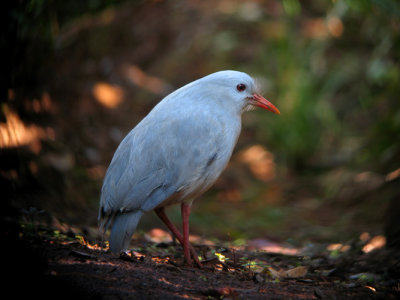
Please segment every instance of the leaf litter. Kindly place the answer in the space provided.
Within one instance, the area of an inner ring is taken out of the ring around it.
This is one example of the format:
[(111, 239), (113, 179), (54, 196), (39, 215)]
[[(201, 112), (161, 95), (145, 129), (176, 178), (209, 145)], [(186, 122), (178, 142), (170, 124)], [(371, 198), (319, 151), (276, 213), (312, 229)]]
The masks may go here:
[[(78, 296), (82, 299), (156, 299), (161, 298), (166, 299), (261, 299), (313, 299), (320, 298), (395, 299), (400, 296), (400, 282), (393, 263), (396, 254), (381, 250), (372, 254), (348, 250), (337, 257), (332, 258), (329, 251), (306, 254), (289, 255), (246, 249), (246, 247), (230, 247), (223, 244), (219, 245), (193, 244), (202, 260), (203, 269), (185, 266), (181, 247), (170, 242), (153, 243), (141, 238), (135, 240), (133, 249), (119, 255), (112, 254), (105, 248), (100, 247), (101, 242), (87, 238), (82, 234), (55, 231), (50, 228), (42, 228), (33, 232), (23, 231), (19, 233), (26, 250), (34, 254), (34, 261), (45, 262), (37, 276), (33, 278), (29, 294), (33, 296), (37, 292), (43, 292), (43, 285), (49, 282), (63, 290), (69, 291), (65, 295)], [(388, 258), (386, 267), (382, 262), (384, 257)]]

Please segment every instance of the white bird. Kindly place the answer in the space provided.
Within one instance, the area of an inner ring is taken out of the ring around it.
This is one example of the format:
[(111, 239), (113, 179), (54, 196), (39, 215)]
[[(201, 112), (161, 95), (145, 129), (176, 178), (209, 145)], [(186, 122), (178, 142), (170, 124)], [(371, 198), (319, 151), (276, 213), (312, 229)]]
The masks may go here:
[[(100, 228), (104, 233), (111, 227), (109, 242), (111, 251), (117, 253), (127, 249), (140, 219), (145, 212), (154, 210), (183, 246), (185, 262), (191, 266), (192, 258), (201, 266), (195, 251), (189, 243), (189, 218), (192, 201), (205, 192), (217, 179), (228, 163), (241, 130), (241, 114), (253, 106), (261, 107), (277, 114), (281, 113), (276, 107), (257, 93), (254, 80), (245, 73), (234, 71), (220, 71), (201, 78), (182, 87), (167, 96), (153, 108), (150, 112), (136, 127), (132, 129), (119, 145), (104, 178), (101, 194), (99, 213)], [(181, 204), (183, 236), (168, 218), (164, 210), (165, 206)]]

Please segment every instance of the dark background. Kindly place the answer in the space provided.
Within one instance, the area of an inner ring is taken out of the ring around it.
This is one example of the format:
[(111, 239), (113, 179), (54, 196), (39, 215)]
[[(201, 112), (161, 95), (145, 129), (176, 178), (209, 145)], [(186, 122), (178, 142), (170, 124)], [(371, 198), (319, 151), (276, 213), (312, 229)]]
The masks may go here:
[[(96, 228), (99, 195), (103, 177), (114, 152), (121, 139), (169, 92), (193, 80), (218, 70), (233, 69), (247, 72), (256, 78), (262, 94), (280, 109), (282, 115), (276, 116), (260, 109), (244, 115), (242, 133), (229, 166), (214, 186), (193, 206), (190, 232), (209, 239), (229, 240), (237, 244), (259, 237), (288, 242), (296, 246), (312, 242), (341, 242), (357, 238), (363, 233), (386, 236), (390, 245), (399, 245), (400, 129), (400, 6), (396, 0), (368, 1), (226, 1), (69, 1), (13, 1), (2, 13), (4, 22), (1, 41), (4, 62), (0, 120), (0, 173), (2, 222), (6, 224), (43, 222), (48, 224), (63, 223), (90, 229)], [(153, 214), (147, 214), (139, 226), (141, 232), (160, 225)], [(179, 221), (179, 207), (168, 210), (174, 221)]]

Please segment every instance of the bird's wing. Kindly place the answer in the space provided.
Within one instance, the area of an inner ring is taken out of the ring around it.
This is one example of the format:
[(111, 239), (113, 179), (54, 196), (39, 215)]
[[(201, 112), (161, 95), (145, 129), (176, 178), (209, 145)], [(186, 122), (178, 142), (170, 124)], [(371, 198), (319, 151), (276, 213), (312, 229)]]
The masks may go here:
[(140, 209), (155, 189), (172, 185), (168, 181), (167, 171), (161, 161), (157, 157), (155, 144), (151, 145), (152, 134), (146, 135), (146, 126), (138, 126), (129, 133), (121, 143), (115, 153), (105, 177), (102, 189), (100, 207), (103, 211), (111, 213), (112, 212), (132, 210)]
[(106, 231), (116, 215), (126, 212), (146, 209), (148, 205), (148, 201), (155, 202), (161, 202), (166, 198), (173, 194), (176, 189), (169, 181), (166, 169), (154, 153), (156, 146), (151, 144), (152, 136), (144, 124), (140, 124), (126, 136), (117, 149), (111, 162), (106, 174), (101, 192), (99, 215), (99, 220), (100, 228)]

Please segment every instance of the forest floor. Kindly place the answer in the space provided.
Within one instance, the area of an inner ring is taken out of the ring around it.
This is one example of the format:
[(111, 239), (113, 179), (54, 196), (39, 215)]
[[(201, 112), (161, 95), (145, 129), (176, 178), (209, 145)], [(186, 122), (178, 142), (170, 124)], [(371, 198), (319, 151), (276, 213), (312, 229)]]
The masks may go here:
[(181, 246), (168, 242), (153, 243), (142, 238), (133, 241), (134, 249), (119, 256), (99, 247), (99, 243), (91, 243), (82, 235), (45, 226), (30, 227), (17, 225), (7, 233), (4, 241), (9, 245), (5, 260), (6, 287), (16, 296), (55, 296), (59, 299), (141, 299), (389, 299), (400, 299), (399, 260), (399, 253), (382, 248), (366, 254), (359, 250), (369, 242), (363, 244), (343, 245), (327, 251), (325, 245), (314, 245), (293, 255), (287, 255), (262, 251), (249, 250), (245, 248), (194, 244), (198, 254), (203, 257), (203, 268), (184, 266)]

